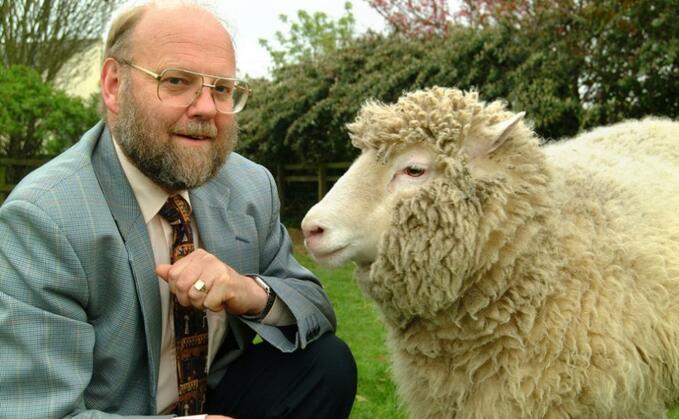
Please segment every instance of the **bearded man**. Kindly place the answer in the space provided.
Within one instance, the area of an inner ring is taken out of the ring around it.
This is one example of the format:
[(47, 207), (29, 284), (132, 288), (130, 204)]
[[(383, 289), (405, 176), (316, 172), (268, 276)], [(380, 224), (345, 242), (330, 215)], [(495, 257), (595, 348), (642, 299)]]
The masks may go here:
[[(104, 120), (89, 130), (75, 146), (25, 178), (0, 208), (0, 348), (4, 364), (0, 371), (0, 417), (15, 418), (107, 417), (157, 415), (225, 415), (241, 418), (328, 418), (349, 416), (356, 390), (356, 367), (349, 348), (333, 334), (336, 320), (331, 304), (316, 278), (293, 259), (289, 237), (280, 222), (275, 183), (267, 170), (232, 151), (237, 141), (236, 113), (242, 109), (250, 92), (246, 83), (237, 79), (233, 44), (229, 33), (212, 12), (196, 5), (149, 2), (119, 14), (110, 27), (101, 74)], [(257, 334), (263, 342), (252, 343)]]

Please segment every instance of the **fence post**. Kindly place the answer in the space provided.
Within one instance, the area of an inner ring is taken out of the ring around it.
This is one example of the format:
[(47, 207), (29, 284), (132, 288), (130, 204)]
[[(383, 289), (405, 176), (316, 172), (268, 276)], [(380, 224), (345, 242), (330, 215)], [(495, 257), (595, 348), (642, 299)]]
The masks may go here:
[(6, 162), (1, 159), (0, 160), (0, 203), (1, 205), (4, 201), (8, 193), (5, 189), (6, 185)]
[(0, 188), (6, 185), (6, 162), (2, 160), (0, 160)]
[(318, 201), (322, 200), (322, 199), (327, 191), (327, 169), (326, 164), (320, 163), (318, 166)]
[(284, 165), (281, 163), (277, 163), (276, 168), (276, 182), (278, 190), (280, 205), (281, 208), (284, 208), (285, 202), (285, 184)]

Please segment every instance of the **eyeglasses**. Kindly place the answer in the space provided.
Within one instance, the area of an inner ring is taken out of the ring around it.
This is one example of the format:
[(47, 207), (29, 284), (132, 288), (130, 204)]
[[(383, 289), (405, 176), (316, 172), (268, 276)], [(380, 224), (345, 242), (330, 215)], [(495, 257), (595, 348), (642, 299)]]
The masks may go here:
[[(126, 61), (120, 61), (121, 63), (143, 72), (157, 81), (157, 96), (163, 104), (173, 107), (188, 107), (199, 97), (203, 87), (210, 87), (213, 100), (217, 111), (224, 114), (234, 114), (240, 112), (244, 107), (251, 92), (246, 82), (236, 79), (204, 74), (182, 69), (170, 68), (165, 69), (159, 74), (150, 70)], [(215, 80), (212, 84), (204, 82), (206, 77)]]

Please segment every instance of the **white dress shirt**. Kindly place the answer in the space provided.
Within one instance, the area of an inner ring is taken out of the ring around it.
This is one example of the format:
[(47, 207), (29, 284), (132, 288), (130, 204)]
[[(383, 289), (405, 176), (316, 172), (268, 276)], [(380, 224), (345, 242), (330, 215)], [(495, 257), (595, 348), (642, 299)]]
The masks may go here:
[[(173, 241), (173, 229), (158, 213), (170, 195), (140, 171), (121, 150), (116, 141), (113, 141), (118, 158), (135, 196), (147, 226), (156, 265), (170, 263), (170, 257)], [(161, 348), (156, 407), (159, 414), (170, 413), (178, 398), (178, 391), (172, 302), (169, 287), (163, 279), (158, 276), (162, 315), (162, 327)], [(228, 325), (225, 311), (213, 312), (207, 310), (208, 326), (208, 370), (216, 354), (226, 335)], [(279, 325), (294, 324), (294, 318), (285, 304), (277, 298), (274, 304), (262, 323)], [(191, 222), (195, 248), (201, 247), (195, 222)], [(189, 191), (178, 192), (190, 204)], [(187, 417), (188, 418), (205, 418), (206, 414)]]

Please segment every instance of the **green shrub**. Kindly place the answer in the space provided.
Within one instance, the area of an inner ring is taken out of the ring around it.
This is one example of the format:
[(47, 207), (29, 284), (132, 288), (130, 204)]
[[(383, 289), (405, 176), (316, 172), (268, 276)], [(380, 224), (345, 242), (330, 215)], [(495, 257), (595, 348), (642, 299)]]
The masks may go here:
[(36, 71), (26, 66), (2, 66), (0, 70), (0, 156), (14, 158), (30, 158), (58, 153), (77, 141), (79, 137), (99, 119), (94, 100), (85, 101), (79, 98), (72, 97), (44, 82)]

